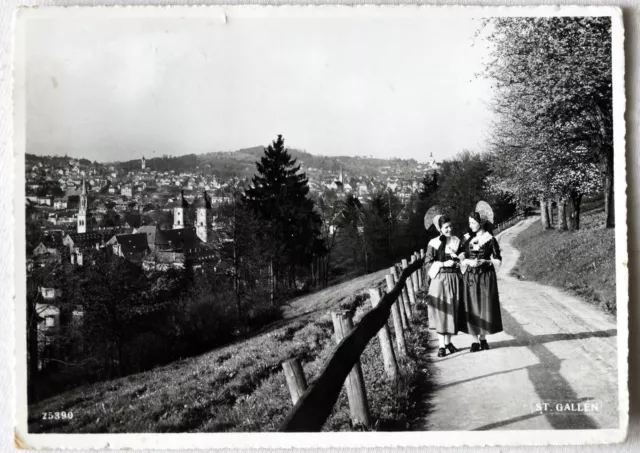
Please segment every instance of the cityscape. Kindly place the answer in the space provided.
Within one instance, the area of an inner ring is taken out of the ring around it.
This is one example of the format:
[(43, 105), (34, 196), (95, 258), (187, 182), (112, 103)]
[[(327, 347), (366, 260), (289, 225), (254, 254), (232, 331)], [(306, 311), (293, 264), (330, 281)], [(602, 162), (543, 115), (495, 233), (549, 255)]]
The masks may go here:
[[(153, 163), (145, 158), (127, 163), (100, 163), (82, 159), (26, 155), (27, 271), (67, 262), (76, 267), (81, 266), (88, 251), (102, 250), (140, 266), (147, 272), (184, 268), (185, 264), (210, 263), (214, 270), (223, 272), (230, 267), (217, 252), (220, 241), (231, 242), (218, 222), (221, 208), (232, 203), (233, 198), (249, 186), (249, 178), (243, 175), (222, 179), (217, 177), (216, 169), (211, 167), (180, 171), (155, 169)], [(298, 162), (308, 179), (309, 197), (315, 200), (321, 197), (342, 200), (347, 196), (353, 196), (365, 206), (374, 193), (393, 193), (401, 203), (406, 203), (420, 190), (420, 180), (426, 174), (435, 174), (440, 167), (430, 152), (428, 162), (408, 164), (401, 160), (376, 160), (377, 171), (345, 171), (336, 158), (331, 158), (331, 167), (341, 167), (337, 172), (325, 168), (305, 167), (303, 161)], [(38, 291), (43, 301), (35, 308), (42, 321), (38, 325), (39, 369), (45, 368), (59, 354), (47, 341), (48, 337), (59, 333), (61, 320), (60, 310), (56, 301), (62, 294), (54, 279), (52, 286), (39, 286)], [(336, 226), (326, 225), (332, 232)]]

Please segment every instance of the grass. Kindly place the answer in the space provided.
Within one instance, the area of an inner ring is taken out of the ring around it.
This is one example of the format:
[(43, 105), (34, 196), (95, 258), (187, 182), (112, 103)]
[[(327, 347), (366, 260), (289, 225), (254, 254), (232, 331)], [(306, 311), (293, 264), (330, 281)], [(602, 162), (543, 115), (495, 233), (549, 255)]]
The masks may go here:
[(609, 313), (616, 314), (615, 242), (614, 229), (603, 229), (604, 215), (601, 209), (595, 209), (583, 215), (581, 219), (581, 230), (576, 232), (552, 230), (542, 230), (540, 222), (536, 221), (516, 238), (514, 245), (521, 253), (518, 262), (512, 271), (512, 275), (567, 289)]
[[(294, 300), (287, 308), (285, 319), (253, 337), (202, 355), (173, 363), (150, 371), (106, 382), (81, 387), (29, 406), (29, 432), (83, 433), (276, 431), (292, 405), (280, 363), (294, 356), (300, 359), (309, 383), (316, 378), (335, 347), (329, 310), (339, 308), (352, 310), (356, 324), (370, 308), (368, 288), (381, 283), (385, 272), (364, 276), (315, 294)], [(407, 430), (418, 408), (416, 403), (421, 380), (425, 378), (424, 352), (421, 345), (426, 345), (426, 328), (417, 327), (408, 339), (410, 357), (402, 363), (402, 377), (395, 383), (389, 382), (384, 375), (379, 345), (376, 338), (369, 343), (361, 359), (367, 394), (375, 430)], [(323, 429), (329, 431), (351, 430), (346, 394), (344, 390)], [(73, 420), (42, 420), (42, 412), (73, 411)]]

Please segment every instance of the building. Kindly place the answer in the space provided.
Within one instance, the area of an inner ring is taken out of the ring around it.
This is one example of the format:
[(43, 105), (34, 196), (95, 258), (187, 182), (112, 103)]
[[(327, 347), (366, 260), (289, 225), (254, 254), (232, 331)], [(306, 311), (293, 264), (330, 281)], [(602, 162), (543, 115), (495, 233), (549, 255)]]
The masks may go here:
[(104, 247), (107, 240), (109, 239), (107, 230), (103, 231), (96, 231), (81, 233), (68, 233), (64, 238), (62, 242), (63, 245), (69, 248), (71, 262), (74, 264), (82, 265), (84, 252), (91, 249), (99, 249)]
[(77, 221), (77, 233), (86, 233), (87, 229), (87, 211), (88, 201), (85, 181), (83, 178), (82, 182), (82, 186), (79, 203)]
[(146, 169), (146, 161), (144, 156), (143, 155), (141, 162), (141, 169), (144, 170)]
[(439, 170), (440, 168), (439, 162), (438, 164), (433, 156), (433, 154), (431, 151), (429, 160), (426, 166), (428, 171), (429, 170)]
[(184, 191), (181, 191), (181, 196), (177, 203), (173, 209), (173, 229), (180, 229), (185, 227), (185, 209), (189, 209), (189, 205), (184, 196)]
[(142, 233), (135, 234), (122, 234), (113, 236), (105, 245), (110, 246), (114, 255), (125, 258), (130, 261), (138, 262), (142, 262), (143, 258), (150, 252), (150, 248), (148, 247), (146, 234)]
[(194, 205), (196, 209), (196, 234), (200, 239), (204, 243), (208, 242), (209, 234), (209, 229), (210, 229), (208, 220), (209, 214), (211, 210), (211, 203), (207, 195), (206, 191), (204, 191), (203, 196), (199, 198), (195, 201)]
[(134, 233), (139, 234), (144, 234), (146, 238), (147, 245), (151, 252), (155, 252), (157, 250), (169, 250), (169, 242), (163, 230), (162, 230), (156, 225), (145, 225), (134, 230)]
[(132, 197), (133, 195), (133, 190), (131, 186), (127, 185), (123, 185), (121, 188), (120, 193), (122, 196)]

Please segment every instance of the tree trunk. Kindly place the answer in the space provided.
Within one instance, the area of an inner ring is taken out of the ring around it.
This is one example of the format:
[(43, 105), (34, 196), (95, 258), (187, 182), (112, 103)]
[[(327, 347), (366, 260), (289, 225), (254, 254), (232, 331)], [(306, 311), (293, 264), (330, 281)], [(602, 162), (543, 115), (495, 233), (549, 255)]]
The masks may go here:
[(582, 195), (572, 191), (569, 198), (567, 219), (568, 223), (568, 229), (571, 231), (576, 231), (580, 229), (580, 210)]
[(614, 171), (613, 152), (613, 148), (609, 147), (605, 153), (604, 189), (605, 201), (605, 228), (611, 228), (615, 227), (615, 215), (614, 192)]
[(544, 196), (545, 195), (540, 195), (540, 206), (541, 218), (542, 228), (545, 229), (549, 229), (550, 227), (549, 219), (548, 204)]
[(557, 201), (558, 211), (558, 221), (557, 226), (558, 230), (565, 231), (568, 227), (567, 228), (566, 207), (566, 200), (564, 199), (560, 199)]
[(270, 298), (270, 302), (271, 306), (274, 306), (274, 279), (273, 264), (273, 260), (271, 260), (269, 266), (269, 278)]

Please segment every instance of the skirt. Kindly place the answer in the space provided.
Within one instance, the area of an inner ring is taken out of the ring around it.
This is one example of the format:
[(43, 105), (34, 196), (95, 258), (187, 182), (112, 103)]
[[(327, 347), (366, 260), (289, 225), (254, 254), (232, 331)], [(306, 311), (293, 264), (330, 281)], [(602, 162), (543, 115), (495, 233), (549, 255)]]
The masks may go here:
[(459, 271), (451, 272), (440, 271), (431, 281), (429, 285), (428, 296), (428, 313), (429, 327), (436, 330), (440, 334), (449, 334), (453, 335), (457, 334), (460, 329), (460, 302), (463, 286), (461, 273)]
[(471, 335), (484, 335), (497, 333), (503, 330), (498, 290), (496, 273), (493, 267), (481, 269), (468, 269), (463, 276), (463, 288), (462, 295), (463, 314), (465, 319), (460, 328), (460, 330)]

